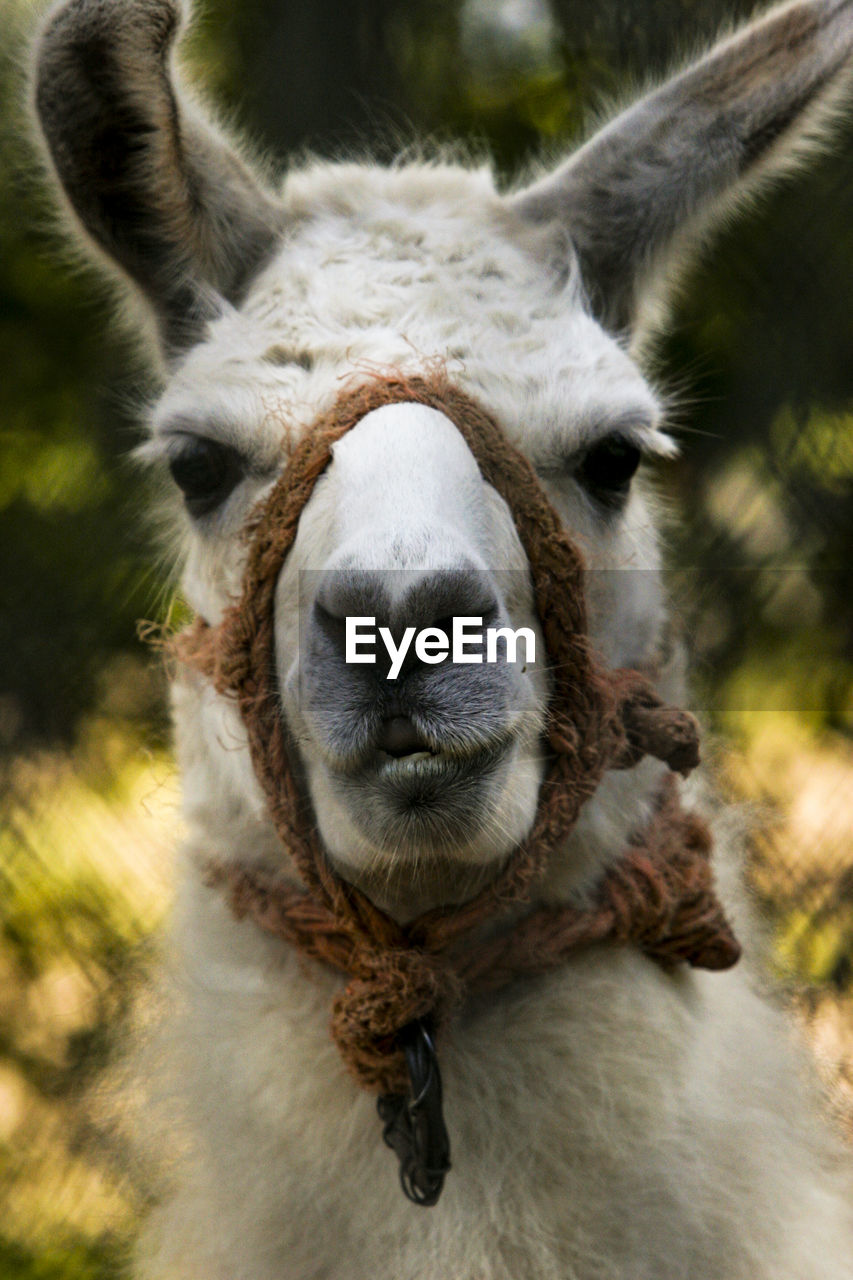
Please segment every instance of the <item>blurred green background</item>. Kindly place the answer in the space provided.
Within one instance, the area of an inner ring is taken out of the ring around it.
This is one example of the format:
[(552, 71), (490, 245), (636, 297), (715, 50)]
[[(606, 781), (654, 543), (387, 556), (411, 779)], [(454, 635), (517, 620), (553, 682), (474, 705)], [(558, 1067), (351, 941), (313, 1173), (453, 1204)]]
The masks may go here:
[[(140, 1015), (135, 1001), (169, 897), (169, 862), (178, 823), (162, 676), (137, 635), (137, 619), (165, 617), (173, 589), (148, 548), (146, 481), (126, 460), (138, 438), (133, 407), (151, 390), (136, 352), (114, 323), (107, 292), (93, 273), (65, 260), (22, 121), (22, 58), (38, 7), (23, 0), (0, 0), (0, 576), (0, 1280), (99, 1279), (119, 1275), (147, 1189), (123, 1162), (119, 1123), (101, 1083), (120, 1029)], [(655, 361), (655, 377), (676, 394), (672, 420), (684, 445), (684, 458), (661, 471), (660, 486), (689, 518), (669, 531), (675, 591), (694, 653), (697, 704), (722, 743), (715, 748), (725, 785), (758, 815), (750, 875), (772, 927), (774, 964), (791, 989), (849, 1124), (853, 1091), (853, 746), (853, 564), (853, 128), (806, 174), (781, 186), (717, 240), (693, 270)], [(702, 44), (725, 21), (752, 8), (739, 0), (284, 0), (207, 0), (186, 49), (210, 95), (276, 159), (309, 148), (330, 156), (356, 148), (388, 157), (415, 135), (474, 140), (509, 178), (532, 156), (566, 150), (606, 105)]]

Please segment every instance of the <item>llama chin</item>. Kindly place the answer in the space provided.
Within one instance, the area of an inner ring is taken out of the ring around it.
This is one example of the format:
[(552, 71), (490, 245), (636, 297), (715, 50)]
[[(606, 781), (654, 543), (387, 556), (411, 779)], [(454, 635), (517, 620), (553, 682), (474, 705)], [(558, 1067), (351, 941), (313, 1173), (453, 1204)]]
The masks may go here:
[[(646, 471), (675, 448), (640, 358), (688, 246), (814, 147), (851, 84), (853, 0), (794, 0), (755, 20), (616, 117), (559, 167), (504, 195), (487, 171), (446, 164), (303, 164), (272, 191), (179, 87), (170, 60), (184, 12), (177, 0), (62, 0), (46, 17), (35, 52), (35, 109), (56, 182), (88, 243), (137, 291), (155, 321), (162, 385), (144, 454), (172, 475), (186, 540), (181, 589), (200, 621), (175, 647), (188, 659), (175, 679), (174, 708), (188, 829), (157, 1071), (145, 1130), (169, 1152), (169, 1182), (141, 1242), (136, 1275), (164, 1280), (775, 1280), (846, 1280), (853, 1255), (853, 1178), (780, 1013), (758, 990), (748, 899), (739, 881), (736, 825), (694, 773), (696, 736), (679, 663), (671, 660), (658, 515)], [(528, 662), (432, 662), (461, 618), (532, 639)], [(348, 621), (371, 617), (386, 631), (387, 662), (347, 662)], [(730, 918), (748, 951), (738, 966)], [(710, 825), (718, 887), (709, 880)]]

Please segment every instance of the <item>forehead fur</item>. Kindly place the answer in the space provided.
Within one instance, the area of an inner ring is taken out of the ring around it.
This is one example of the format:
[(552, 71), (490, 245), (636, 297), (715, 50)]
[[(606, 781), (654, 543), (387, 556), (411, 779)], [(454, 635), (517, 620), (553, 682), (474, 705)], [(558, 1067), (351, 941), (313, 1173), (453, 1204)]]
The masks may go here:
[(485, 400), (520, 444), (532, 430), (582, 439), (600, 424), (625, 414), (654, 420), (658, 413), (655, 399), (626, 353), (587, 313), (577, 272), (566, 264), (566, 243), (556, 247), (515, 215), (497, 195), (490, 172), (453, 166), (418, 164), (387, 169), (347, 164), (313, 165), (290, 175), (284, 190), (287, 232), (274, 258), (256, 280), (239, 310), (231, 310), (211, 325), (206, 339), (188, 355), (173, 381), (157, 419), (188, 412), (263, 424), (276, 405), (287, 404), (290, 429), (299, 431), (338, 393), (340, 375), (356, 370), (416, 369), (437, 358), (445, 362), (452, 377)]

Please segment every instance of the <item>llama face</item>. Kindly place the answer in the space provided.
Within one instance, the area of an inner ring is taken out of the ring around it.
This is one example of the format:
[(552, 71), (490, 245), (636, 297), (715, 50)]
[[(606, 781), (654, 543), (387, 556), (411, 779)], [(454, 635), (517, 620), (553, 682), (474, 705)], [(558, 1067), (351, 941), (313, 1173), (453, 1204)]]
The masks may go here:
[[(285, 193), (299, 229), (255, 283), (240, 311), (222, 318), (178, 370), (154, 417), (154, 448), (180, 467), (208, 438), (228, 447), (232, 472), (199, 511), (197, 494), (187, 493), (185, 594), (202, 615), (215, 621), (238, 589), (244, 548), (237, 535), (248, 513), (317, 414), (335, 398), (343, 379), (385, 369), (420, 372), (437, 360), (494, 412), (542, 476), (571, 531), (598, 568), (628, 572), (595, 574), (594, 629), (610, 660), (627, 666), (650, 657), (663, 622), (648, 501), (630, 475), (641, 454), (668, 450), (655, 397), (624, 351), (585, 310), (577, 276), (559, 277), (539, 244), (508, 218), (490, 185), (477, 174), (333, 169), (313, 175), (314, 204), (299, 177)], [(505, 504), (484, 480), (454, 424), (432, 409), (397, 404), (375, 412), (337, 443), (333, 461), (303, 513), (297, 542), (287, 560), (277, 596), (277, 641), (283, 710), (299, 748), (326, 846), (355, 869), (437, 854), (475, 867), (501, 857), (525, 834), (535, 810), (542, 765), (540, 742), (547, 691), (547, 659), (539, 636), (539, 661), (431, 665), (411, 660), (389, 685), (384, 669), (345, 661), (343, 616), (374, 616), (377, 624), (425, 626), (457, 615), (482, 617), (486, 625), (537, 628), (524, 553)], [(340, 188), (349, 192), (347, 209), (340, 210)]]

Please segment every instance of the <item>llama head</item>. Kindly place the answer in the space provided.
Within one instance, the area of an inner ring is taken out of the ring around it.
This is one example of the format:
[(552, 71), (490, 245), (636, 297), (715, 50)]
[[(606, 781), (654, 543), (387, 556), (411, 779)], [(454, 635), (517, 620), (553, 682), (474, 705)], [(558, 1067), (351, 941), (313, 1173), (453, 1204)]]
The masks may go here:
[[(183, 584), (189, 603), (214, 624), (240, 589), (247, 516), (275, 480), (296, 440), (331, 406), (345, 380), (421, 373), (437, 365), (490, 411), (533, 464), (592, 570), (589, 587), (593, 640), (612, 665), (652, 664), (663, 643), (665, 621), (652, 502), (637, 467), (642, 456), (669, 453), (659, 400), (632, 357), (685, 250), (726, 211), (807, 151), (841, 91), (853, 41), (852, 0), (801, 0), (774, 10), (616, 118), (557, 170), (516, 193), (498, 194), (488, 173), (441, 163), (308, 165), (290, 174), (280, 195), (269, 191), (178, 85), (169, 59), (181, 16), (177, 0), (68, 0), (49, 15), (36, 56), (36, 106), (47, 147), (66, 199), (92, 244), (134, 282), (156, 319), (167, 379), (152, 418), (151, 454), (165, 460), (183, 496), (186, 543)], [(525, 557), (506, 505), (486, 482), (449, 417), (415, 404), (393, 404), (366, 415), (340, 442), (304, 513), (276, 593), (276, 636), (282, 707), (298, 747), (326, 847), (351, 876), (409, 885), (416, 866), (425, 901), (463, 891), (462, 869), (486, 870), (522, 837), (532, 821), (542, 768), (547, 663), (449, 666), (410, 661), (388, 682), (386, 669), (345, 663), (340, 630), (346, 616), (373, 616), (394, 635), (462, 615), (538, 634)], [(199, 819), (219, 843), (228, 824), (262, 808), (234, 713), (207, 692), (186, 688), (178, 700), (192, 705), (194, 742), (185, 757), (206, 778)], [(603, 823), (614, 851), (642, 812), (655, 767), (610, 779), (584, 821)]]

